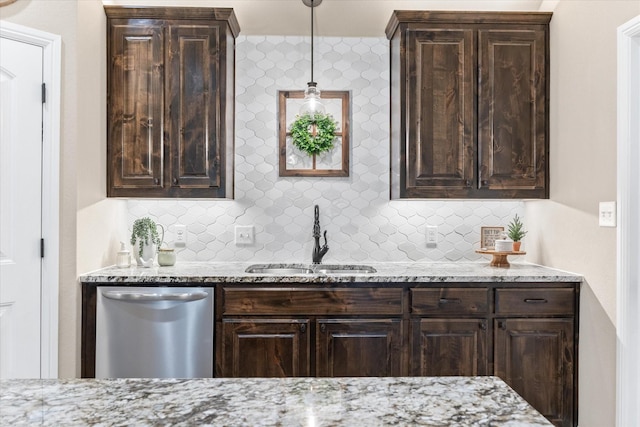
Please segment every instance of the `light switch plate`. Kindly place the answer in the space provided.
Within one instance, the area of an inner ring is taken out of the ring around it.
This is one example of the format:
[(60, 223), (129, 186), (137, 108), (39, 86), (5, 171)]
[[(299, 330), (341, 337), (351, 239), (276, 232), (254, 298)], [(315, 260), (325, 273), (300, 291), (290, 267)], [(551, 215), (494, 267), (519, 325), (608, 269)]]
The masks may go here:
[(254, 242), (254, 226), (235, 226), (235, 246), (241, 246), (252, 245)]
[(616, 227), (616, 202), (600, 202), (599, 205), (599, 215), (598, 215), (600, 227)]

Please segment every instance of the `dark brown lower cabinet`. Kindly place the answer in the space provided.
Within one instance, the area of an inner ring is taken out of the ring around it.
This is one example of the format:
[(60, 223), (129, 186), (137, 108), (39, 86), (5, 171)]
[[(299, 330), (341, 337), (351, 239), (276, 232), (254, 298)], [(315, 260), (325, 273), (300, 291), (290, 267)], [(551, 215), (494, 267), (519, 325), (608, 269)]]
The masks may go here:
[(507, 319), (495, 319), (494, 364), (494, 374), (501, 378), (556, 426), (573, 426), (574, 372), (574, 320), (566, 318), (548, 319)]
[(488, 374), (487, 345), (487, 319), (413, 319), (412, 324), (412, 375), (421, 376), (475, 376)]
[(223, 349), (221, 356), (225, 376), (234, 377), (297, 377), (310, 375), (310, 356), (309, 320), (305, 319), (224, 319), (222, 323)]
[(401, 319), (318, 319), (316, 329), (316, 375), (328, 377), (363, 376), (401, 376), (402, 356), (401, 352), (402, 342)]

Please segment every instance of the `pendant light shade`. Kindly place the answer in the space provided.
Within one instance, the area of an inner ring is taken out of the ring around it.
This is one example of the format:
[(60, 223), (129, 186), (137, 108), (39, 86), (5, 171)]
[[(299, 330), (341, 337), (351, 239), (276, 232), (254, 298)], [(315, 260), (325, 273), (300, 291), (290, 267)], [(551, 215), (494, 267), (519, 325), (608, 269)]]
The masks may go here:
[(320, 91), (317, 86), (315, 82), (309, 82), (308, 86), (305, 90), (304, 98), (304, 102), (300, 110), (300, 115), (305, 115), (307, 114), (313, 116), (316, 114), (325, 114), (325, 108), (321, 101)]
[(302, 0), (304, 4), (311, 8), (311, 80), (307, 83), (307, 87), (305, 90), (304, 102), (300, 110), (300, 115), (309, 115), (314, 116), (317, 114), (325, 114), (325, 108), (321, 101), (320, 91), (317, 86), (317, 84), (314, 80), (314, 7), (320, 4), (322, 0)]

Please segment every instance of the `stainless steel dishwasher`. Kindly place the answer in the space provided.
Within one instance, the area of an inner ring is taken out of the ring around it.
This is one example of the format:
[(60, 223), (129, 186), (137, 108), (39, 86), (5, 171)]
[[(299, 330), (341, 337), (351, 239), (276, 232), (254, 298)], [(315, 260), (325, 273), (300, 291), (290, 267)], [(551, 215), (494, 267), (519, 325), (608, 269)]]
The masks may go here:
[(96, 378), (196, 378), (213, 377), (214, 288), (186, 287), (97, 287), (96, 327)]

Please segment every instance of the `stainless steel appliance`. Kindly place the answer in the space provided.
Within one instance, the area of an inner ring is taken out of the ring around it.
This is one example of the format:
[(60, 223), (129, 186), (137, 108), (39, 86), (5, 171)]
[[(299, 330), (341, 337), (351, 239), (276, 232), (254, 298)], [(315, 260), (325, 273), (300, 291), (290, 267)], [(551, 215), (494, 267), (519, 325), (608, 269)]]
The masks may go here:
[(96, 328), (96, 378), (188, 378), (213, 377), (214, 317), (214, 289), (194, 287), (98, 287), (97, 293)]

